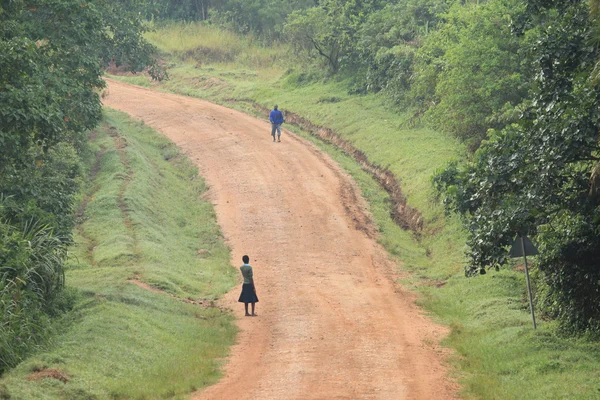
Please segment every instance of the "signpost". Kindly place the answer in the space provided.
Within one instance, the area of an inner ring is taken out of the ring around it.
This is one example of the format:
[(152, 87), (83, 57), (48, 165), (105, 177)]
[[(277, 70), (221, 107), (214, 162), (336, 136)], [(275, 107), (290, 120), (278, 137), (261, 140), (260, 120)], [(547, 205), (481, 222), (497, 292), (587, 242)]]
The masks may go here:
[(532, 298), (532, 294), (529, 275), (527, 260), (526, 255), (536, 255), (540, 253), (538, 251), (528, 238), (524, 235), (518, 234), (513, 243), (509, 255), (513, 258), (523, 256), (526, 276), (526, 280), (529, 299), (530, 308), (533, 324), (534, 329), (536, 329), (536, 323), (534, 310)]

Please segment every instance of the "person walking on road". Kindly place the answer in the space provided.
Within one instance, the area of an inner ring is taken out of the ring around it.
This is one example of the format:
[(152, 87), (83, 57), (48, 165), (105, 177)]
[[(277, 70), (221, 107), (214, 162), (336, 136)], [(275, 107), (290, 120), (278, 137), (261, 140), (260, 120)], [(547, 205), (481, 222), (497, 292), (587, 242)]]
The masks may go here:
[(283, 114), (278, 108), (278, 104), (274, 104), (274, 108), (269, 115), (269, 119), (272, 125), (272, 129), (271, 134), (275, 143), (276, 139), (276, 132), (277, 134), (277, 140), (279, 143), (281, 140), (281, 125), (285, 122)]
[[(259, 301), (257, 296), (253, 278), (253, 272), (252, 267), (249, 263), (249, 256), (245, 254), (242, 258), (244, 264), (240, 268), (244, 281), (241, 293), (238, 302), (243, 302), (245, 305), (245, 316), (256, 316), (255, 309), (255, 303)], [(251, 308), (252, 314), (249, 313), (248, 306), (249, 302), (251, 304)]]

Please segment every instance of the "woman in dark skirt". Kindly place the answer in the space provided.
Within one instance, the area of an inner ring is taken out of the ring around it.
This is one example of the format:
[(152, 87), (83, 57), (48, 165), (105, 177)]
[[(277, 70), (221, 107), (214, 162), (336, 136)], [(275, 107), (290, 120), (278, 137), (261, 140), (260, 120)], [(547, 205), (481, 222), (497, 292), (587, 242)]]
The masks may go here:
[[(241, 294), (238, 301), (245, 303), (245, 316), (256, 316), (255, 311), (255, 303), (259, 301), (256, 292), (253, 279), (253, 273), (251, 265), (249, 265), (249, 258), (246, 254), (242, 258), (244, 264), (240, 268), (244, 281)], [(248, 311), (248, 306), (249, 302), (251, 305), (252, 315)]]

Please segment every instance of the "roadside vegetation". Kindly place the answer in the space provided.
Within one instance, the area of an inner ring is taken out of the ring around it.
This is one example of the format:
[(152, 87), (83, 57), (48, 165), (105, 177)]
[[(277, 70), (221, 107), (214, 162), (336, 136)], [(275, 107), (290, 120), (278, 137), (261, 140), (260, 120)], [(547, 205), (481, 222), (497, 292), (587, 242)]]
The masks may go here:
[[(285, 112), (297, 114), (312, 122), (313, 128), (286, 126), (327, 150), (355, 177), (368, 201), (381, 233), (380, 241), (411, 275), (403, 280), (421, 294), (420, 301), (434, 317), (451, 326), (452, 333), (445, 343), (458, 351), (453, 361), (466, 398), (505, 399), (537, 399), (560, 398), (588, 399), (596, 397), (599, 390), (598, 345), (591, 325), (574, 327), (543, 306), (542, 299), (547, 288), (547, 282), (538, 260), (534, 259), (534, 284), (537, 311), (542, 313), (537, 332), (532, 330), (526, 297), (524, 275), (520, 263), (506, 262), (500, 270), (486, 268), (487, 275), (465, 278), (465, 266), (472, 265), (465, 244), (473, 233), (463, 227), (462, 218), (445, 210), (441, 200), (457, 189), (443, 186), (440, 201), (432, 180), (438, 185), (452, 173), (452, 165), (466, 165), (478, 156), (472, 152), (487, 141), (487, 129), (494, 128), (497, 133), (519, 121), (521, 103), (530, 91), (523, 76), (532, 76), (531, 66), (511, 64), (510, 58), (492, 66), (480, 77), (500, 76), (523, 80), (518, 92), (508, 93), (505, 101), (459, 98), (467, 104), (489, 105), (475, 121), (472, 135), (461, 136), (465, 129), (440, 125), (458, 120), (468, 122), (459, 116), (446, 114), (440, 117), (410, 101), (412, 87), (396, 96), (385, 88), (378, 90), (356, 90), (358, 80), (340, 65), (337, 71), (331, 70), (326, 58), (316, 52), (298, 53), (293, 44), (277, 43), (277, 53), (258, 39), (258, 33), (242, 36), (235, 42), (236, 54), (231, 60), (211, 59), (209, 51), (199, 58), (195, 49), (214, 48), (227, 53), (227, 42), (219, 43), (219, 36), (231, 41), (231, 33), (202, 23), (170, 23), (147, 34), (148, 39), (160, 47), (171, 79), (157, 84), (142, 76), (118, 77), (130, 82), (215, 101), (266, 118), (265, 110), (277, 102)], [(431, 50), (438, 57), (433, 63), (459, 62), (474, 45), (487, 47), (492, 34), (502, 38), (503, 57), (519, 50), (519, 41), (499, 34), (510, 36), (510, 18), (503, 17), (491, 22), (470, 17), (476, 14), (495, 16), (494, 10), (500, 8), (499, 14), (526, 12), (522, 3), (483, 2), (447, 11), (452, 19), (441, 18), (438, 31), (428, 25), (429, 34), (438, 36), (438, 42), (449, 46), (447, 39), (439, 40), (445, 29), (461, 49)], [(325, 140), (315, 139), (320, 128), (330, 129), (364, 153), (372, 164), (393, 172), (400, 182), (409, 205), (421, 211), (424, 221), (422, 229), (416, 232), (401, 230), (390, 217), (390, 200), (388, 194), (346, 154)], [(473, 59), (465, 66), (463, 78), (448, 83), (448, 95), (476, 95), (462, 86), (479, 60)], [(465, 27), (461, 32), (483, 43), (463, 42), (447, 21), (457, 21)], [(515, 83), (488, 81), (491, 86), (480, 95), (513, 87)], [(447, 99), (453, 106), (442, 112), (467, 112), (453, 100)], [(439, 75), (443, 69), (430, 70), (434, 83), (447, 78)], [(273, 60), (267, 67), (253, 59)], [(448, 59), (439, 56), (450, 51), (458, 52)], [(478, 27), (470, 27), (468, 21), (478, 21)], [(507, 75), (505, 67), (519, 70)]]
[(39, 1), (6, 1), (0, 3), (0, 357), (0, 374), (15, 366), (30, 353), (36, 351), (52, 336), (51, 322), (74, 306), (72, 296), (65, 291), (64, 267), (68, 246), (72, 244), (72, 230), (75, 224), (74, 209), (85, 174), (80, 159), (87, 152), (86, 142), (87, 132), (95, 127), (101, 118), (101, 106), (98, 90), (103, 87), (103, 67), (118, 62), (131, 71), (140, 71), (147, 67), (156, 78), (161, 76), (153, 57), (154, 48), (142, 37), (144, 24), (128, 2), (102, 2), (88, 3), (69, 0)]
[(83, 163), (89, 175), (78, 211), (73, 245), (65, 270), (68, 291), (74, 298), (73, 309), (54, 324), (54, 334), (50, 343), (0, 378), (0, 399), (180, 398), (215, 381), (219, 376), (220, 361), (226, 354), (235, 337), (236, 330), (230, 313), (215, 307), (214, 300), (236, 284), (236, 271), (229, 265), (229, 251), (223, 242), (211, 204), (201, 198), (206, 186), (192, 163), (181, 155), (174, 144), (153, 130), (114, 111), (106, 110), (102, 125), (91, 133), (90, 152)]

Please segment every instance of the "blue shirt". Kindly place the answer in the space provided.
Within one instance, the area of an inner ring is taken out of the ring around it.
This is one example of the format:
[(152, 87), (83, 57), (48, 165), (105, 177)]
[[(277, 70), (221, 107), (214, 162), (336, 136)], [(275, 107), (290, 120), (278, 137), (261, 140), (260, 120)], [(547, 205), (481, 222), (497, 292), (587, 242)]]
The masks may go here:
[(271, 123), (274, 124), (280, 124), (284, 123), (284, 118), (282, 112), (279, 110), (272, 110), (270, 113), (269, 118)]

